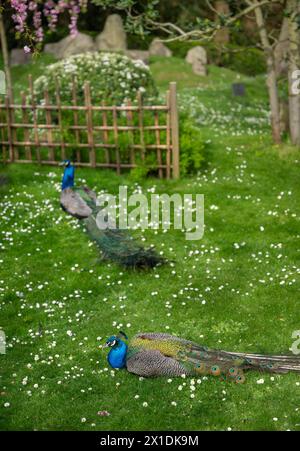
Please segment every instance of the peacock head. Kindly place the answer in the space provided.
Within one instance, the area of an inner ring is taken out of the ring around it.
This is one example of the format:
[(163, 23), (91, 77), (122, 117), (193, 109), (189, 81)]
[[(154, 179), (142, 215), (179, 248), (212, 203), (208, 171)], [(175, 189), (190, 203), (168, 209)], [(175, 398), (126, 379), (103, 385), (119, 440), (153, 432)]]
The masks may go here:
[(116, 336), (112, 335), (114, 336), (111, 336), (107, 339), (105, 344), (104, 347), (109, 347), (113, 348), (118, 346), (120, 339)]
[(66, 167), (70, 167), (71, 165), (71, 161), (66, 159), (59, 163), (60, 166)]
[(105, 348), (108, 347), (113, 348), (118, 347), (118, 345), (122, 342), (123, 342), (122, 338), (127, 340), (128, 338), (125, 333), (120, 331), (118, 334), (119, 335), (113, 335), (108, 338), (104, 346)]

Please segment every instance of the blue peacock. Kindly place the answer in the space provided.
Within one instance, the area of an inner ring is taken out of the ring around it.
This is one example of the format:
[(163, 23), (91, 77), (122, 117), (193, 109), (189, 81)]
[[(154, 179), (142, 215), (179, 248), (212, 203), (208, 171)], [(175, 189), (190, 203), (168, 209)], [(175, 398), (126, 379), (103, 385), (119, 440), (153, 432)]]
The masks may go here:
[(127, 343), (128, 338), (122, 331), (108, 338), (104, 347), (111, 347), (107, 359), (112, 368), (126, 368), (130, 372), (140, 376), (148, 377), (155, 376), (192, 376), (207, 375), (218, 376), (225, 380), (230, 380), (240, 384), (245, 381), (244, 370), (250, 370), (263, 371), (271, 373), (286, 373), (290, 371), (300, 372), (300, 357), (295, 356), (251, 354), (232, 352), (210, 349), (205, 346), (165, 333), (140, 333), (136, 335)]
[(152, 268), (160, 264), (164, 263), (164, 258), (158, 255), (154, 249), (146, 249), (140, 245), (137, 241), (132, 238), (128, 231), (115, 228), (108, 228), (102, 229), (97, 226), (96, 217), (101, 208), (96, 205), (96, 194), (86, 186), (82, 187), (74, 186), (75, 168), (68, 159), (62, 162), (65, 167), (62, 181), (60, 203), (64, 211), (82, 221), (89, 236), (98, 246), (102, 252), (103, 259), (111, 260), (127, 268)]

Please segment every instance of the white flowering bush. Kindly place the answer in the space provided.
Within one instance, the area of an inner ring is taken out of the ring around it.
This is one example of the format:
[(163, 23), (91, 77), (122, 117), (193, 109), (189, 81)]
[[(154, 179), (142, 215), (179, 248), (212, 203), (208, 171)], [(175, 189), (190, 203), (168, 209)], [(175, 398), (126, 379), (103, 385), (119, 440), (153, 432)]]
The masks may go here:
[(44, 103), (44, 93), (47, 89), (51, 101), (55, 103), (56, 97), (56, 83), (58, 82), (60, 90), (61, 100), (63, 104), (72, 104), (72, 87), (73, 79), (76, 83), (77, 88), (76, 90), (77, 100), (80, 104), (84, 102), (84, 86), (87, 80), (90, 82), (91, 90), (91, 99), (93, 104), (100, 104), (104, 101), (110, 104), (121, 104), (127, 99), (134, 100), (139, 89), (143, 92), (143, 97), (145, 100), (155, 98), (157, 94), (155, 84), (148, 67), (140, 60), (133, 61), (122, 54), (103, 52), (88, 52), (72, 56), (47, 67), (47, 73), (39, 77), (34, 83), (34, 91), (37, 103)]

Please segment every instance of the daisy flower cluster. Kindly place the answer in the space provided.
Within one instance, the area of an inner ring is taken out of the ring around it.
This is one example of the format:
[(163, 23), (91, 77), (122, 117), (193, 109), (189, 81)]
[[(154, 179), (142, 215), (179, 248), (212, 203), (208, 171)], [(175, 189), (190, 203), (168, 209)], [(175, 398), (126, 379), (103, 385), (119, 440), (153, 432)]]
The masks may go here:
[(144, 98), (155, 97), (157, 92), (154, 82), (148, 67), (140, 60), (133, 61), (127, 57), (121, 54), (105, 52), (85, 52), (87, 53), (72, 56), (47, 67), (47, 72), (36, 80), (34, 84), (34, 92), (38, 103), (43, 104), (44, 100), (44, 92), (47, 88), (51, 100), (55, 103), (56, 95), (56, 83), (59, 84), (61, 100), (63, 104), (72, 104), (72, 95), (73, 79), (76, 84), (76, 92), (79, 105), (84, 102), (84, 86), (87, 81), (90, 83), (91, 91), (91, 100), (94, 105), (100, 105), (103, 101), (110, 103), (121, 105), (126, 99), (135, 100), (138, 91), (141, 90)]

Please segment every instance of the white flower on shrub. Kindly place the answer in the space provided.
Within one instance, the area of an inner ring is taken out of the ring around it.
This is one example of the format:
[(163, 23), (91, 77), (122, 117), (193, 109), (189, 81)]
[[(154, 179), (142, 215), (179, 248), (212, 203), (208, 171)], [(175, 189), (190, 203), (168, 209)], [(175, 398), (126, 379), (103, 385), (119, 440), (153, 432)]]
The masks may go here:
[[(143, 93), (144, 102), (157, 103), (157, 90), (153, 78), (146, 65), (139, 61), (133, 61), (122, 54), (102, 52), (88, 52), (71, 56), (48, 66), (44, 74), (35, 80), (34, 85), (35, 102), (39, 105), (45, 105), (45, 91), (48, 91), (50, 105), (57, 105), (57, 99), (56, 91), (58, 82), (61, 104), (71, 106), (73, 102), (73, 80), (75, 80), (77, 105), (85, 105), (85, 92), (84, 87), (87, 81), (90, 83), (91, 100), (93, 105), (101, 105), (104, 100), (109, 105), (120, 105), (130, 100), (134, 103), (137, 99), (137, 94), (139, 90)], [(69, 132), (69, 126), (73, 124), (73, 112), (63, 111), (61, 115), (62, 126), (52, 130), (51, 134), (54, 141), (61, 142)], [(37, 122), (44, 125), (47, 119), (44, 109), (37, 109)], [(43, 128), (38, 128), (38, 138), (42, 141), (47, 141), (47, 131)], [(57, 110), (51, 110), (51, 122), (58, 125), (59, 119)], [(85, 112), (79, 111), (79, 124), (85, 123)], [(35, 139), (35, 131), (31, 130), (31, 139)], [(33, 124), (33, 115), (31, 111), (30, 117)], [(74, 138), (71, 133), (70, 137)]]
[(127, 57), (118, 53), (96, 52), (85, 52), (87, 53), (75, 55), (53, 64), (47, 67), (45, 74), (39, 77), (34, 83), (34, 91), (37, 103), (41, 104), (44, 100), (44, 91), (48, 90), (50, 99), (50, 103), (56, 103), (56, 79), (60, 88), (61, 102), (64, 104), (72, 104), (72, 83), (74, 78), (77, 88), (77, 97), (79, 104), (84, 103), (84, 86), (86, 81), (90, 81), (92, 102), (96, 104), (104, 100), (109, 103), (120, 104), (124, 101), (124, 95), (126, 91), (126, 97), (135, 100), (137, 91), (141, 88), (144, 93), (144, 98), (153, 98), (157, 96), (157, 91), (152, 77), (147, 66), (141, 61), (133, 61)]

